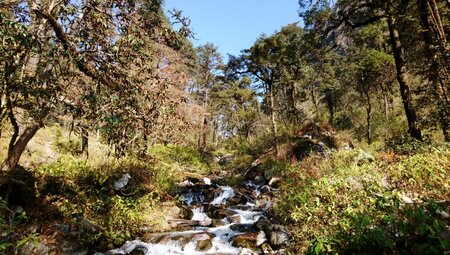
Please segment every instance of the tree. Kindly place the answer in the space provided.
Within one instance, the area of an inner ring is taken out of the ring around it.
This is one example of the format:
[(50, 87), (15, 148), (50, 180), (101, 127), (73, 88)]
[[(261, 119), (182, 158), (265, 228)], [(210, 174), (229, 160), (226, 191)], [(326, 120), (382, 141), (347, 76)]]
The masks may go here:
[(182, 95), (174, 93), (178, 97), (168, 96), (167, 89), (174, 87), (169, 80), (161, 79), (157, 46), (167, 38), (171, 41), (177, 41), (178, 35), (162, 23), (160, 1), (123, 1), (105, 2), (93, 1), (16, 1), (1, 3), (0, 26), (0, 38), (8, 44), (2, 44), (0, 62), (3, 71), (1, 76), (2, 88), (1, 116), (3, 121), (7, 118), (13, 130), (7, 157), (2, 166), (2, 170), (11, 170), (15, 168), (26, 145), (38, 130), (51, 120), (69, 114), (76, 118), (88, 121), (89, 125), (100, 129), (107, 140), (119, 148), (119, 155), (123, 155), (125, 148), (138, 143), (146, 143), (147, 135), (154, 130), (166, 130), (170, 133), (185, 124), (174, 124), (181, 119), (177, 110)]
[(448, 55), (450, 51), (450, 47), (447, 42), (447, 38), (441, 17), (438, 4), (435, 0), (417, 0), (418, 9), (420, 16), (420, 22), (423, 32), (423, 39), (425, 43), (425, 53), (427, 60), (427, 77), (430, 81), (432, 89), (433, 98), (436, 103), (436, 107), (438, 114), (441, 127), (445, 141), (450, 141), (450, 110), (449, 89), (450, 83), (449, 74)]
[(392, 53), (394, 57), (397, 74), (397, 78), (400, 88), (400, 92), (406, 117), (407, 117), (410, 135), (415, 139), (422, 140), (422, 135), (419, 126), (416, 111), (413, 104), (410, 88), (407, 82), (407, 72), (406, 63), (404, 57), (404, 49), (400, 37), (400, 31), (398, 25), (398, 19), (402, 17), (403, 12), (410, 1), (384, 1), (374, 0), (361, 2), (347, 1), (340, 1), (333, 7), (336, 11), (332, 12), (331, 1), (319, 0), (317, 1), (299, 1), (301, 7), (305, 7), (309, 2), (309, 8), (301, 13), (307, 19), (307, 24), (311, 25), (311, 21), (314, 20), (314, 16), (325, 14), (328, 18), (328, 22), (325, 33), (341, 31), (340, 34), (346, 29), (354, 29), (366, 26), (380, 20), (385, 19), (387, 23), (389, 30)]
[[(371, 116), (373, 109), (372, 101), (373, 93), (376, 93), (377, 88), (381, 88), (381, 90), (393, 83), (395, 75), (389, 70), (393, 70), (393, 61), (392, 56), (376, 50), (366, 50), (361, 53), (365, 55), (362, 59), (358, 67), (357, 80), (357, 89), (363, 96), (366, 103), (366, 114), (367, 112), (366, 121), (367, 125), (366, 132), (366, 137), (369, 144), (372, 143), (373, 139), (371, 123)], [(385, 100), (385, 115), (388, 108), (387, 100), (385, 95), (384, 102)]]
[[(218, 80), (220, 70), (223, 66), (223, 62), (221, 54), (218, 52), (218, 48), (210, 43), (205, 44), (196, 48), (198, 73), (197, 72), (196, 87), (192, 90), (201, 98), (197, 99), (203, 104), (203, 114), (201, 124), (200, 133), (198, 139), (198, 148), (203, 149), (206, 147), (207, 130), (210, 114), (208, 110), (209, 106), (209, 93), (212, 87)], [(214, 124), (218, 120), (214, 119)], [(216, 132), (215, 128), (213, 132)]]
[(250, 78), (245, 76), (239, 79), (224, 79), (223, 81), (216, 84), (211, 88), (211, 104), (210, 108), (212, 113), (216, 116), (216, 124), (225, 137), (230, 137), (239, 136), (245, 138), (249, 143), (251, 137), (253, 125), (257, 118), (259, 105), (256, 99), (256, 93), (251, 89), (252, 82)]

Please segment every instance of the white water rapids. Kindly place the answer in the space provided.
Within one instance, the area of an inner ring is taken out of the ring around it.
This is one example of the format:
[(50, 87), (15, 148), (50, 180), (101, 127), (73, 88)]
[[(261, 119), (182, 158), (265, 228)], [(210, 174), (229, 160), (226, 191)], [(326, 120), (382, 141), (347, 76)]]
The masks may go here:
[[(157, 255), (206, 255), (210, 254), (233, 255), (252, 255), (257, 253), (246, 248), (234, 247), (232, 244), (232, 237), (246, 233), (238, 231), (241, 229), (234, 225), (243, 225), (250, 226), (264, 216), (264, 211), (255, 208), (255, 201), (247, 201), (242, 204), (234, 205), (230, 205), (226, 202), (235, 196), (236, 192), (232, 187), (215, 185), (216, 190), (221, 191), (210, 202), (206, 201), (207, 195), (202, 193), (203, 189), (199, 191), (193, 192), (190, 190), (182, 195), (183, 202), (189, 207), (192, 212), (192, 217), (190, 221), (203, 223), (192, 227), (191, 230), (167, 233), (155, 234), (155, 241), (151, 243), (145, 243), (140, 240), (128, 241), (120, 248), (109, 251), (103, 255), (124, 255), (132, 253), (134, 254)], [(228, 216), (218, 219), (211, 219), (206, 210), (209, 206), (220, 208)], [(246, 186), (252, 190), (256, 197), (260, 194), (259, 186), (252, 183)], [(259, 245), (267, 240), (263, 231), (259, 231), (257, 244)], [(212, 187), (213, 183), (209, 178), (203, 178), (204, 187)], [(220, 222), (219, 226), (211, 227), (203, 227), (217, 224), (212, 224), (213, 220)], [(133, 253), (138, 249), (140, 253)]]

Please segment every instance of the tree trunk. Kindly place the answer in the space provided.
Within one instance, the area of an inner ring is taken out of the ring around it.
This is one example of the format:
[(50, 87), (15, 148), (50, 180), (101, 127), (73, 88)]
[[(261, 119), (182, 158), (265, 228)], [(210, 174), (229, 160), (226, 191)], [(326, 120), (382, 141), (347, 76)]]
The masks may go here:
[[(433, 13), (430, 4), (428, 0), (418, 0), (420, 14), (421, 24), (423, 31), (423, 35), (426, 46), (426, 57), (431, 62), (428, 76), (432, 84), (432, 92), (439, 118), (439, 122), (446, 142), (450, 141), (449, 119), (448, 106), (450, 102), (446, 100), (445, 85), (442, 87), (441, 81), (448, 80), (448, 77), (442, 77), (440, 62), (434, 57), (440, 52), (436, 52), (437, 46), (434, 42), (437, 41), (437, 44), (441, 43), (445, 43), (445, 36), (442, 36), (443, 31), (437, 32), (440, 29), (433, 29), (431, 22), (434, 22), (431, 20), (440, 20), (440, 18), (432, 17), (433, 16), (438, 16), (440, 13)], [(435, 30), (438, 35), (433, 35)]]
[(368, 144), (370, 144), (372, 143), (371, 126), (371, 113), (372, 107), (370, 99), (369, 91), (367, 87), (363, 85), (364, 94), (365, 94), (367, 102), (366, 110), (367, 114), (367, 119), (366, 117), (367, 125), (367, 129), (366, 133)]
[(36, 133), (43, 125), (41, 122), (36, 122), (29, 126), (28, 126), (15, 142), (13, 142), (9, 151), (8, 152), (7, 158), (5, 160), (2, 164), (2, 171), (10, 171), (15, 169), (20, 159), (20, 158), (28, 143), (34, 136)]
[(286, 95), (288, 106), (288, 119), (292, 122), (296, 123), (298, 122), (297, 118), (298, 118), (296, 109), (295, 104), (295, 84), (288, 84), (286, 88)]
[(207, 127), (207, 118), (208, 98), (208, 88), (204, 88), (205, 93), (204, 97), (203, 112), (202, 120), (201, 121), (200, 134), (198, 138), (198, 147), (201, 151), (202, 150), (206, 147)]
[(315, 90), (315, 84), (311, 84), (313, 85), (310, 85), (311, 98), (314, 105), (315, 111), (316, 111), (316, 115), (320, 113), (319, 112), (318, 102)]
[(274, 136), (275, 148), (277, 157), (278, 155), (279, 150), (278, 145), (279, 147), (278, 140), (278, 127), (276, 118), (275, 103), (274, 93), (273, 89), (273, 85), (269, 84), (271, 85), (268, 85), (270, 105), (270, 111), (271, 119), (272, 131)]
[(215, 147), (216, 146), (217, 140), (218, 126), (218, 122), (217, 118), (218, 117), (214, 118), (213, 122), (213, 126), (212, 143)]
[(334, 124), (334, 111), (335, 109), (333, 99), (331, 93), (332, 92), (327, 92), (325, 99), (327, 107), (329, 114), (329, 119), (328, 121), (331, 126), (335, 125)]
[(85, 159), (89, 159), (88, 143), (89, 139), (89, 132), (87, 128), (83, 126), (81, 128), (81, 153), (87, 158)]
[(386, 94), (384, 94), (384, 110), (385, 118), (387, 119), (389, 116), (389, 102), (388, 95)]
[(422, 136), (420, 128), (418, 127), (416, 111), (414, 109), (411, 95), (409, 87), (407, 83), (407, 72), (404, 58), (403, 53), (403, 47), (400, 40), (396, 19), (391, 13), (387, 19), (390, 35), (390, 39), (397, 72), (397, 80), (400, 87), (400, 91), (404, 108), (408, 123), (409, 129), (409, 134), (414, 138), (421, 141), (422, 140)]

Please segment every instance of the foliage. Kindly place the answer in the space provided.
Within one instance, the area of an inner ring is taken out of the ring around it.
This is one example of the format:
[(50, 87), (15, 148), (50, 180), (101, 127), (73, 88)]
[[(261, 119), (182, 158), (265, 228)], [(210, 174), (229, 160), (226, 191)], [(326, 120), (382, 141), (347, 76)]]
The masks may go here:
[[(449, 197), (450, 150), (449, 146), (423, 148), (421, 152), (390, 162), (377, 160), (371, 163), (358, 164), (359, 153), (355, 151), (334, 152), (329, 160), (312, 161), (291, 170), (285, 174), (286, 183), (278, 193), (279, 199), (274, 211), (286, 224), (290, 225), (295, 237), (297, 252), (301, 251), (313, 254), (342, 253), (346, 254), (363, 253), (409, 253), (416, 250), (438, 254), (449, 249), (449, 244), (445, 237), (445, 230), (449, 225), (435, 212), (445, 210), (445, 204), (438, 204)], [(413, 200), (414, 204), (405, 203), (406, 196)], [(320, 172), (312, 173), (306, 169), (315, 169)]]
[[(192, 163), (200, 164), (200, 159), (192, 159), (193, 150), (173, 147), (166, 149), (158, 147), (153, 150), (154, 155), (159, 155), (163, 161), (145, 160), (133, 158), (123, 158), (119, 160), (111, 159), (108, 163), (96, 164), (69, 156), (62, 156), (56, 162), (39, 167), (36, 171), (42, 181), (39, 194), (52, 205), (56, 205), (65, 220), (86, 232), (82, 239), (89, 244), (112, 247), (119, 245), (140, 233), (144, 227), (150, 228), (165, 229), (169, 227), (164, 220), (164, 206), (162, 211), (161, 205), (175, 189), (175, 182), (184, 175), (185, 168)], [(125, 189), (118, 191), (114, 190), (114, 183), (125, 173), (130, 174), (131, 178)], [(171, 155), (179, 155), (176, 159), (165, 158), (168, 153), (176, 153)], [(169, 206), (174, 206), (175, 201), (170, 199), (166, 202)]]
[(29, 222), (30, 218), (25, 211), (19, 212), (14, 211), (9, 208), (7, 202), (0, 196), (0, 229), (3, 234), (0, 238), (0, 252), (7, 252), (12, 250), (10, 249), (20, 249), (20, 247), (27, 243), (37, 244), (39, 238), (39, 234), (34, 231), (30, 233), (21, 233), (17, 231), (17, 227), (21, 224)]
[(183, 169), (190, 170), (193, 172), (207, 173), (212, 168), (209, 164), (208, 159), (205, 157), (193, 147), (186, 147), (171, 145), (163, 146), (165, 145), (156, 145), (149, 148), (148, 153), (149, 156), (153, 157), (163, 164), (176, 165), (179, 169)]

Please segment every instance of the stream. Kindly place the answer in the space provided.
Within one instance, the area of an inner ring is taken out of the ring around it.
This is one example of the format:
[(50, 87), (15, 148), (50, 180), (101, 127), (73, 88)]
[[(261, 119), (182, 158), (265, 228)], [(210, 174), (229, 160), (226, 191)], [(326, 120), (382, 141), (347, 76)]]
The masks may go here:
[(272, 192), (274, 188), (263, 182), (258, 183), (253, 180), (248, 180), (239, 187), (221, 186), (218, 181), (207, 178), (195, 179), (191, 178), (180, 184), (180, 199), (187, 216), (183, 219), (176, 219), (168, 222), (179, 231), (163, 233), (153, 233), (147, 236), (145, 240), (128, 241), (120, 248), (109, 251), (102, 254), (107, 255), (129, 254), (134, 255), (178, 255), (182, 254), (203, 255), (211, 254), (232, 255), (275, 254), (284, 254), (284, 248), (288, 243), (289, 235), (284, 227), (271, 223), (267, 215), (267, 211), (272, 204)]

